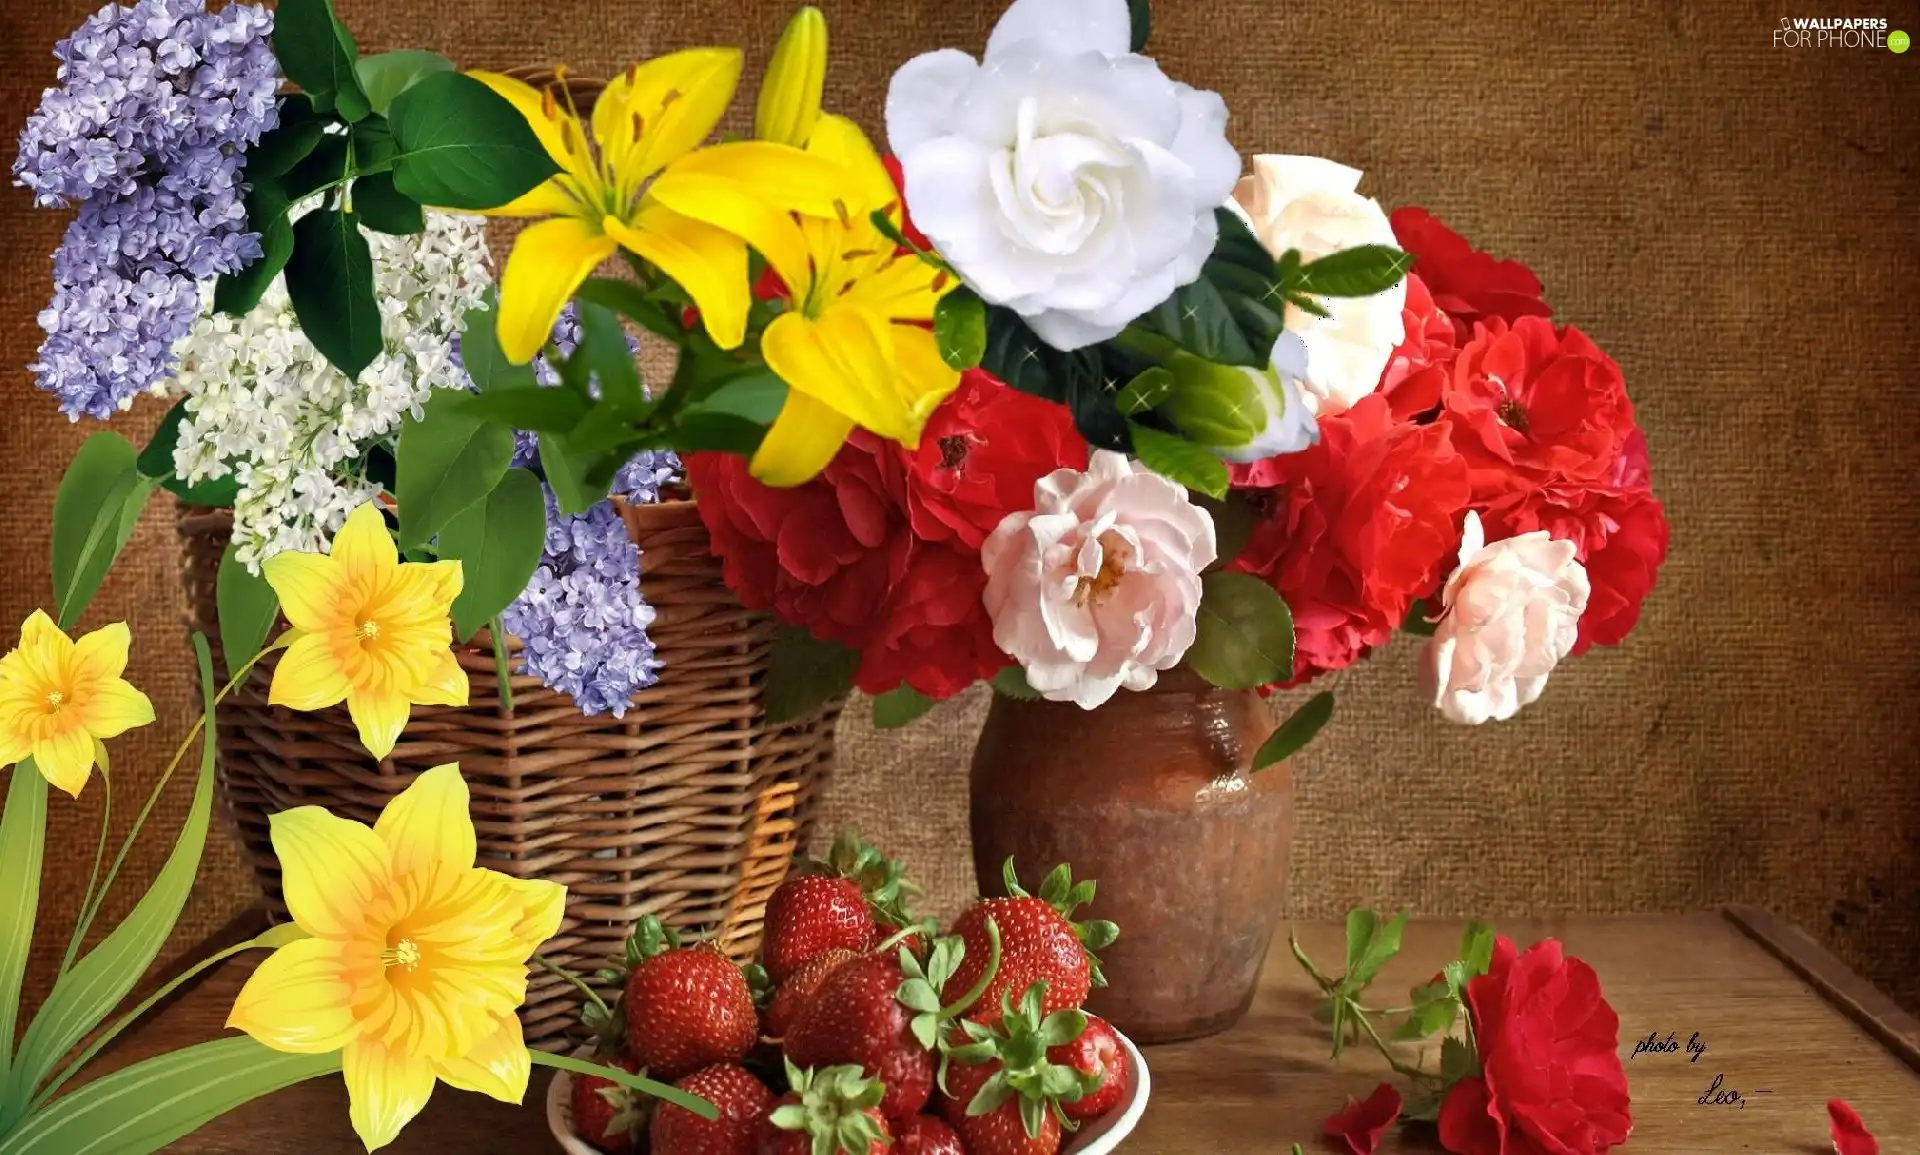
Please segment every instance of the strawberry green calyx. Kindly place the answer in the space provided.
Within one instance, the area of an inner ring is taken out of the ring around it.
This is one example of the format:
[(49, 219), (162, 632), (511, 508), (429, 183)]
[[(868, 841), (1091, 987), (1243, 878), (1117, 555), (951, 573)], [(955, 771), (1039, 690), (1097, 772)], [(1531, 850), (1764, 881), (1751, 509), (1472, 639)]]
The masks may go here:
[(625, 963), (629, 970), (649, 959), (681, 946), (680, 937), (674, 929), (663, 924), (657, 916), (649, 914), (638, 920), (625, 945)]
[[(1074, 921), (1073, 915), (1076, 909), (1093, 901), (1096, 894), (1096, 882), (1092, 880), (1073, 882), (1070, 865), (1063, 863), (1056, 866), (1043, 881), (1038, 898), (1052, 906), (1072, 929), (1086, 951), (1092, 985), (1099, 988), (1107, 985), (1097, 952), (1110, 946), (1119, 938), (1118, 924), (1103, 920)], [(1009, 897), (1034, 898), (1020, 884), (1013, 858), (1009, 857), (1003, 867), (1003, 879)]]
[(643, 1134), (651, 1121), (655, 1100), (621, 1084), (610, 1085), (592, 1092), (608, 1104), (614, 1112), (605, 1127), (608, 1134), (623, 1134), (635, 1139)]
[(740, 968), (747, 985), (755, 1007), (763, 1010), (776, 991), (765, 968), (757, 963), (750, 963)]
[[(529, 961), (574, 986), (585, 999), (581, 1014), (581, 1022), (593, 1035), (596, 1055), (603, 1058), (621, 1053), (625, 1048), (625, 1017), (618, 1013), (580, 976), (536, 954)], [(595, 976), (612, 982), (605, 971)]]
[(950, 1005), (942, 1007), (939, 993), (958, 970), (965, 955), (965, 942), (957, 937), (944, 937), (935, 941), (924, 966), (908, 947), (902, 946), (898, 954), (904, 979), (896, 995), (899, 1002), (916, 1013), (910, 1025), (916, 1041), (929, 1050), (942, 1049), (943, 1037), (950, 1024), (971, 1009), (988, 987), (997, 973), (1001, 957), (1001, 939), (997, 924), (989, 917), (984, 924), (991, 948), (987, 964), (975, 986)]
[(969, 1020), (962, 1024), (969, 1042), (946, 1049), (946, 1058), (972, 1067), (996, 1061), (1002, 1066), (989, 1077), (965, 1108), (969, 1116), (989, 1115), (1016, 1097), (1022, 1124), (1029, 1137), (1039, 1136), (1047, 1113), (1052, 1112), (1065, 1130), (1074, 1130), (1078, 1124), (1066, 1116), (1059, 1105), (1098, 1091), (1101, 1078), (1049, 1060), (1048, 1049), (1077, 1040), (1087, 1029), (1087, 1017), (1080, 1009), (1065, 1010), (1041, 1016), (1046, 982), (1037, 982), (1024, 993), (1017, 1007), (1003, 997), (1001, 1018), (993, 1026)]
[(893, 927), (906, 927), (912, 920), (908, 907), (910, 902), (923, 896), (922, 889), (905, 876), (904, 868), (898, 861), (886, 858), (879, 850), (864, 843), (854, 831), (843, 832), (837, 837), (826, 858), (809, 864), (812, 872), (848, 879), (860, 886), (875, 917)]
[(792, 1092), (801, 1100), (776, 1107), (769, 1118), (773, 1127), (809, 1135), (812, 1155), (865, 1155), (876, 1145), (884, 1145), (889, 1139), (876, 1113), (886, 1093), (882, 1082), (868, 1077), (858, 1065), (835, 1066), (820, 1070), (800, 1069), (787, 1059), (786, 1070)]

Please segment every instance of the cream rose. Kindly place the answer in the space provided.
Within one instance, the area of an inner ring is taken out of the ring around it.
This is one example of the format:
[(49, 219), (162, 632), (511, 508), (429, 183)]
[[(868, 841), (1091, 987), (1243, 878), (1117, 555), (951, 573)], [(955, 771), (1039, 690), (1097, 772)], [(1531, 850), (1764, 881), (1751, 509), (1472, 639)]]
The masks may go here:
[(1219, 95), (1174, 82), (1151, 59), (1131, 52), (1127, 0), (1015, 0), (994, 28), (982, 62), (951, 48), (915, 57), (894, 74), (885, 107), (889, 142), (905, 173), (905, 194), (915, 223), (982, 299), (1013, 309), (1048, 344), (1067, 351), (1105, 340), (1197, 278), (1218, 237), (1214, 209), (1230, 196), (1242, 164), (1225, 135), (1227, 110)]
[(996, 644), (1024, 668), (1028, 683), (1045, 698), (1093, 709), (1122, 689), (1143, 690), (1155, 685), (1159, 671), (1175, 667), (1193, 643), (1202, 591), (1200, 573), (1216, 559), (1216, 533), (1209, 513), (1190, 502), (1186, 490), (1116, 452), (1095, 451), (1086, 473), (1063, 468), (1035, 484), (1035, 510), (1008, 515), (983, 544), (982, 561), (988, 576), (983, 601), (992, 619)]
[[(1253, 158), (1253, 174), (1240, 180), (1233, 199), (1264, 247), (1276, 258), (1291, 248), (1300, 252), (1303, 263), (1369, 243), (1398, 247), (1387, 216), (1376, 201), (1356, 192), (1362, 172), (1318, 157), (1264, 155)], [(1308, 372), (1302, 383), (1310, 406), (1318, 416), (1340, 413), (1377, 388), (1392, 351), (1404, 341), (1403, 307), (1406, 295), (1405, 280), (1390, 290), (1365, 298), (1331, 298), (1320, 301), (1332, 317), (1322, 318), (1289, 306), (1284, 321), (1286, 331), (1299, 333), (1306, 345)]]
[(1539, 530), (1487, 545), (1479, 515), (1467, 513), (1458, 567), (1443, 588), (1440, 620), (1422, 658), (1422, 690), (1449, 721), (1471, 725), (1508, 718), (1540, 696), (1553, 669), (1576, 643), (1579, 619), (1589, 601), (1590, 583), (1574, 544)]

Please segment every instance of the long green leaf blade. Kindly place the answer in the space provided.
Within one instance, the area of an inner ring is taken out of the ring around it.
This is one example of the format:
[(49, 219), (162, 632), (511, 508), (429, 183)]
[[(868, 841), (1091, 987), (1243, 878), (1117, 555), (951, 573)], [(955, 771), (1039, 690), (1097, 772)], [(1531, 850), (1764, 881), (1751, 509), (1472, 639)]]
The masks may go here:
[(7, 1111), (28, 1100), (39, 1083), (80, 1039), (106, 1019), (147, 970), (173, 930), (197, 874), (209, 824), (213, 795), (213, 679), (210, 653), (204, 636), (193, 636), (202, 683), (205, 717), (200, 770), (191, 807), (173, 850), (148, 891), (113, 931), (58, 981), (25, 1033), (7, 1088)]
[(107, 572), (126, 541), (152, 487), (140, 474), (134, 447), (118, 433), (102, 432), (89, 437), (74, 457), (60, 483), (55, 500), (52, 531), (52, 566), (56, 620), (65, 629), (77, 620), (99, 588)]
[[(0, 815), (0, 1076), (10, 1072), (21, 988), (29, 956), (36, 919), (45, 831), (47, 785), (32, 757), (14, 765), (4, 813)], [(5, 1123), (8, 1114), (0, 1109), (0, 1125)]]
[(225, 1037), (151, 1058), (100, 1078), (59, 1099), (0, 1142), (0, 1155), (149, 1155), (242, 1104), (307, 1079), (340, 1071), (341, 1054), (337, 1051), (321, 1055), (294, 1055), (272, 1051), (248, 1036)]

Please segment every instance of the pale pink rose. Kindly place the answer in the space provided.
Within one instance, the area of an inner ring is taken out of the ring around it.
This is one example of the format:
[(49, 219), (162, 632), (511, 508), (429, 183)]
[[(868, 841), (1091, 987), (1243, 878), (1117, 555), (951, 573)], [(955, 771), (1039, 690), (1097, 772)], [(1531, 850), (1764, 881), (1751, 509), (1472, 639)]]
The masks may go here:
[(1035, 510), (1008, 515), (983, 544), (982, 561), (988, 576), (983, 601), (994, 624), (994, 641), (1024, 668), (1028, 683), (1045, 698), (1091, 709), (1107, 701), (1121, 687), (1140, 691), (1154, 686), (1159, 672), (1176, 666), (1193, 642), (1202, 588), (1199, 574), (1216, 559), (1216, 533), (1209, 513), (1191, 503), (1185, 489), (1112, 451), (1097, 451), (1085, 473), (1062, 468), (1035, 484)]
[(1422, 659), (1422, 690), (1449, 721), (1471, 725), (1508, 718), (1540, 696), (1553, 669), (1572, 649), (1590, 593), (1588, 576), (1573, 542), (1553, 539), (1544, 531), (1527, 533), (1488, 545), (1477, 513), (1467, 513), (1458, 567), (1442, 589), (1440, 618)]

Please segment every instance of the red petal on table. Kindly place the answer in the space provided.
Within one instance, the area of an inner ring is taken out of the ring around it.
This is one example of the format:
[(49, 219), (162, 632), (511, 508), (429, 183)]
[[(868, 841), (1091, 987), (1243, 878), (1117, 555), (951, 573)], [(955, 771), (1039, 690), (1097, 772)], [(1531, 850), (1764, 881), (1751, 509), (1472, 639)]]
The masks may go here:
[(1879, 1155), (1879, 1148), (1876, 1140), (1866, 1128), (1859, 1114), (1845, 1100), (1835, 1099), (1829, 1102), (1827, 1107), (1830, 1121), (1830, 1134), (1836, 1155)]
[(1350, 1101), (1348, 1106), (1327, 1119), (1323, 1125), (1324, 1135), (1343, 1143), (1350, 1155), (1373, 1155), (1385, 1131), (1398, 1119), (1403, 1107), (1402, 1096), (1391, 1083), (1381, 1083), (1365, 1101)]

